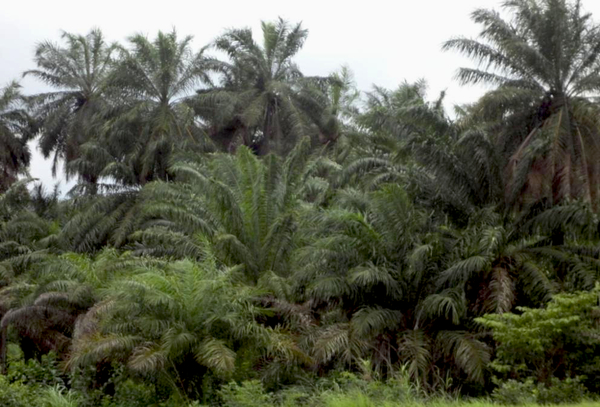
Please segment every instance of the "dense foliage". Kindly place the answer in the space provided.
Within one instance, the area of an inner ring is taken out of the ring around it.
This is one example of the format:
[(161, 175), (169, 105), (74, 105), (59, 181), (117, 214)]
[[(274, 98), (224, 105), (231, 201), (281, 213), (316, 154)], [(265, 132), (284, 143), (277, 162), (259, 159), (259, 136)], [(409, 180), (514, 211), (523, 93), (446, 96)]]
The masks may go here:
[[(472, 19), (483, 27), (478, 39), (454, 38), (443, 46), (474, 58), (479, 67), (459, 69), (458, 79), (466, 84), (484, 82), (493, 86), (479, 101), (446, 113), (443, 96), (428, 101), (425, 82), (403, 83), (395, 91), (376, 87), (365, 95), (357, 90), (347, 67), (326, 77), (305, 77), (294, 61), (309, 32), (282, 20), (262, 23), (262, 40), (254, 40), (251, 29), (230, 29), (199, 51), (192, 50), (191, 37), (159, 32), (155, 40), (134, 34), (126, 45), (106, 43), (99, 29), (84, 35), (64, 33), (61, 44), (41, 43), (35, 53), (36, 68), (25, 73), (45, 82), (53, 91), (26, 97), (15, 81), (0, 91), (0, 357), (0, 402), (8, 406), (163, 406), (213, 404), (229, 406), (364, 406), (422, 402), (438, 397), (491, 396), (502, 402), (575, 402), (600, 396), (600, 222), (598, 215), (600, 193), (600, 28), (575, 0), (514, 0), (504, 3), (507, 19), (494, 10), (475, 10)], [(36, 136), (41, 152), (79, 181), (66, 197), (46, 190), (27, 177), (30, 154), (26, 143)]]

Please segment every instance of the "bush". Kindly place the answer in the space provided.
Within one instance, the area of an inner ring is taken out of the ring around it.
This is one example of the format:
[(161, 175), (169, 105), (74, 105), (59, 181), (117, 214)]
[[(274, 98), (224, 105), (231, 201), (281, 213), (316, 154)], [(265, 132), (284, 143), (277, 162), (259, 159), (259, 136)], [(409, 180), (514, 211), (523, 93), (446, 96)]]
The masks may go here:
[(17, 346), (11, 345), (9, 348), (9, 360), (7, 372), (7, 377), (9, 382), (20, 382), (31, 385), (40, 386), (48, 386), (52, 387), (57, 386), (66, 387), (67, 376), (64, 374), (59, 366), (59, 362), (54, 351), (42, 356), (41, 361), (31, 359), (27, 361), (23, 361), (22, 354)]
[(492, 396), (495, 401), (501, 404), (515, 405), (532, 404), (554, 404), (579, 403), (586, 397), (587, 393), (585, 386), (582, 384), (579, 378), (560, 380), (553, 378), (549, 386), (542, 383), (535, 383), (533, 378), (528, 378), (524, 381), (508, 380), (504, 382), (493, 392)]
[(6, 376), (0, 376), (0, 406), (5, 407), (25, 407), (38, 406), (37, 399), (39, 395), (37, 389), (26, 385), (21, 382), (14, 382), (10, 383)]
[[(475, 320), (492, 330), (494, 339), (497, 343), (496, 357), (490, 364), (496, 375), (496, 382), (502, 384), (497, 394), (505, 394), (518, 393), (518, 386), (515, 381), (520, 382), (524, 392), (533, 383), (544, 383), (535, 387), (540, 393), (538, 399), (543, 403), (545, 398), (558, 400), (569, 399), (576, 400), (578, 395), (584, 387), (592, 391), (596, 390), (600, 376), (600, 322), (598, 305), (600, 285), (594, 291), (556, 295), (543, 310), (519, 307), (520, 314), (507, 313), (487, 315)], [(506, 395), (508, 401), (513, 396)], [(578, 379), (566, 379), (571, 377), (578, 377)]]
[(273, 406), (273, 402), (272, 395), (266, 393), (264, 388), (261, 382), (257, 380), (243, 382), (240, 386), (236, 383), (231, 383), (224, 386), (219, 393), (225, 406), (230, 407), (268, 407)]

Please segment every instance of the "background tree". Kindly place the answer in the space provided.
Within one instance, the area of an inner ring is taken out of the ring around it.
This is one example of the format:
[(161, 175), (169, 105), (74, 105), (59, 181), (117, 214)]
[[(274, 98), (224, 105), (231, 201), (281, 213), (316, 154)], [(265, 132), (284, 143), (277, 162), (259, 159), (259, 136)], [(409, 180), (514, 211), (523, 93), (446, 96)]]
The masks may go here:
[(301, 49), (309, 32), (299, 24), (291, 26), (285, 21), (281, 19), (276, 22), (262, 22), (263, 39), (261, 45), (254, 40), (250, 29), (231, 29), (214, 41), (213, 48), (228, 55), (229, 61), (212, 60), (211, 68), (220, 74), (220, 86), (200, 93), (197, 100), (199, 113), (212, 119), (213, 127), (211, 131), (214, 138), (227, 149), (239, 139), (242, 144), (252, 148), (262, 155), (271, 150), (281, 153), (289, 151), (300, 137), (309, 134), (310, 122), (307, 113), (319, 105), (314, 93), (320, 93), (312, 86), (317, 78), (305, 78), (292, 59)]
[(176, 32), (167, 33), (159, 32), (154, 41), (149, 40), (141, 34), (129, 38), (131, 48), (122, 50), (121, 61), (111, 78), (111, 86), (119, 90), (120, 103), (115, 118), (108, 123), (108, 135), (105, 141), (114, 160), (104, 169), (105, 173), (128, 185), (147, 182), (156, 179), (167, 180), (169, 161), (173, 152), (177, 150), (183, 151), (205, 149), (207, 144), (203, 133), (196, 122), (193, 110), (185, 103), (185, 99), (200, 83), (209, 81), (205, 71), (203, 51), (195, 53), (191, 49), (192, 36), (178, 40)]
[(100, 127), (108, 109), (108, 103), (106, 99), (106, 92), (110, 83), (109, 78), (113, 67), (116, 44), (107, 44), (100, 30), (94, 29), (84, 36), (63, 32), (64, 47), (47, 41), (37, 45), (35, 56), (37, 69), (26, 71), (23, 75), (31, 75), (55, 89), (54, 91), (37, 94), (32, 99), (35, 115), (39, 121), (40, 129), (39, 147), (46, 158), (53, 154), (53, 173), (56, 174), (59, 163), (64, 162), (66, 176), (78, 175), (83, 182), (89, 184), (93, 193), (103, 162), (92, 162), (85, 165), (70, 165), (81, 156), (81, 145), (98, 136), (100, 132)]
[(512, 20), (506, 20), (496, 11), (480, 9), (472, 13), (473, 20), (483, 26), (479, 39), (458, 38), (445, 42), (444, 49), (455, 49), (479, 62), (480, 68), (461, 68), (456, 77), (464, 84), (483, 83), (497, 87), (481, 98), (472, 108), (472, 114), (489, 125), (506, 172), (506, 199), (509, 204), (528, 204), (539, 202), (549, 205), (578, 197), (592, 203), (597, 208), (600, 179), (599, 148), (600, 127), (598, 105), (593, 101), (600, 89), (600, 29), (582, 9), (581, 1), (553, 0), (516, 0), (504, 2), (504, 7)]
[(35, 133), (35, 128), (32, 120), (25, 109), (25, 99), (20, 92), (20, 85), (16, 82), (12, 82), (0, 90), (0, 193), (5, 192), (20, 174), (26, 174), (30, 159), (30, 152), (27, 143)]

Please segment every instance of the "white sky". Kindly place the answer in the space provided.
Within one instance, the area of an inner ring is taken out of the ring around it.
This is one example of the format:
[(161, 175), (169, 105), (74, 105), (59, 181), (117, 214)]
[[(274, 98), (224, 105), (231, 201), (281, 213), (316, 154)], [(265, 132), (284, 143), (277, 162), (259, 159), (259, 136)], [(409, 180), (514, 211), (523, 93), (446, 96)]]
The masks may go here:
[[(452, 78), (459, 66), (470, 66), (470, 61), (454, 53), (440, 51), (441, 43), (455, 35), (476, 36), (479, 28), (470, 21), (470, 13), (476, 8), (499, 8), (501, 0), (372, 0), (368, 1), (314, 0), (295, 1), (281, 0), (227, 0), (223, 1), (181, 0), (107, 0), (94, 2), (79, 0), (2, 0), (0, 8), (0, 86), (20, 77), (23, 71), (34, 68), (32, 59), (36, 43), (46, 40), (59, 41), (61, 29), (73, 33), (85, 34), (93, 27), (101, 28), (108, 40), (124, 42), (132, 34), (141, 32), (152, 38), (159, 30), (170, 31), (174, 26), (180, 35), (193, 35), (196, 50), (207, 44), (227, 28), (252, 26), (256, 39), (260, 34), (260, 20), (273, 20), (280, 16), (293, 23), (301, 21), (309, 31), (308, 40), (296, 59), (305, 75), (326, 75), (346, 64), (353, 70), (359, 89), (370, 90), (372, 83), (392, 89), (404, 80), (413, 81), (423, 77), (428, 81), (431, 99), (447, 89), (447, 106), (474, 101), (482, 89), (460, 87)], [(50, 165), (35, 151), (30, 174), (51, 186), (54, 182), (50, 173)], [(600, 0), (583, 0), (585, 9), (600, 20)], [(34, 93), (45, 89), (32, 79), (27, 78), (21, 81), (25, 93)]]

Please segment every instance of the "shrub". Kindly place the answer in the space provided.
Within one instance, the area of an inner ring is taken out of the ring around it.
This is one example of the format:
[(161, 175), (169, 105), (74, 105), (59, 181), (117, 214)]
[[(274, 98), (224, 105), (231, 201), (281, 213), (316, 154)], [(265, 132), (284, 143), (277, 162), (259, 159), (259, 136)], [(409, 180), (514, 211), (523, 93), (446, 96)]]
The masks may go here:
[(552, 404), (579, 403), (584, 399), (587, 393), (586, 389), (578, 378), (569, 378), (562, 380), (553, 378), (549, 386), (543, 383), (535, 383), (534, 378), (528, 378), (524, 381), (508, 380), (502, 383), (492, 394), (493, 399), (501, 404), (517, 405), (530, 404)]
[[(488, 315), (476, 320), (491, 329), (496, 343), (496, 357), (490, 364), (496, 375), (496, 382), (502, 384), (500, 392), (511, 392), (518, 387), (514, 381), (521, 382), (524, 389), (529, 387), (528, 381), (543, 384), (543, 388), (536, 385), (537, 389), (551, 399), (555, 397), (559, 400), (576, 397), (584, 387), (593, 388), (600, 378), (600, 327), (598, 303), (600, 291), (600, 285), (594, 291), (556, 295), (545, 308), (537, 309), (518, 307), (520, 314), (509, 313)], [(549, 389), (557, 387), (555, 395)]]

